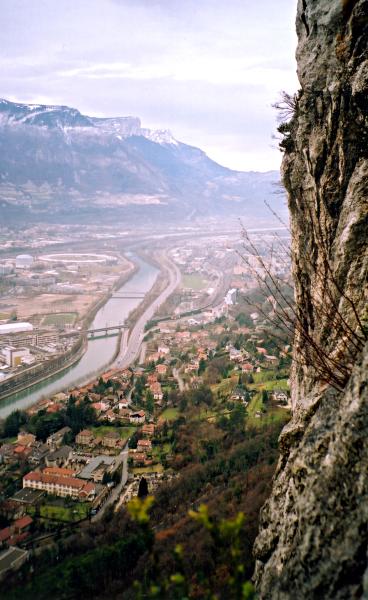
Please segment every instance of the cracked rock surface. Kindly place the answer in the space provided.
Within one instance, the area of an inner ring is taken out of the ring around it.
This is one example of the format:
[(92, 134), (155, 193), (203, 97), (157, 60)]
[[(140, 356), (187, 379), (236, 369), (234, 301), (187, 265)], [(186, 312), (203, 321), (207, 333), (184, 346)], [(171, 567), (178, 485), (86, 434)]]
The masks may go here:
[[(260, 530), (255, 546), (256, 566), (255, 579), (260, 599), (334, 599), (368, 598), (367, 550), (368, 546), (368, 346), (364, 341), (368, 300), (367, 288), (368, 222), (368, 0), (299, 0), (296, 23), (298, 36), (297, 61), (301, 87), (288, 128), (282, 171), (288, 196), (291, 219), (293, 266), (297, 311), (305, 329), (333, 366), (345, 365), (344, 384), (334, 385), (316, 369), (315, 354), (309, 351), (305, 339), (297, 333), (294, 348), (294, 364), (292, 376), (292, 419), (281, 434), (280, 445), (281, 454), (271, 495), (262, 512)], [(362, 342), (354, 345), (356, 334)]]

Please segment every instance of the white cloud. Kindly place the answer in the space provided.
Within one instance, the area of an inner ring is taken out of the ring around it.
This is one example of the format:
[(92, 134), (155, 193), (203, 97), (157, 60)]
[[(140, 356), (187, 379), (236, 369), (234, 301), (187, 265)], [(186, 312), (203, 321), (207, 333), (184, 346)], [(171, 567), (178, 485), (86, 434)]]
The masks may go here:
[(282, 89), (292, 92), (297, 88), (294, 59), (294, 17), (296, 0), (266, 0), (256, 3), (251, 0), (172, 0), (57, 0), (43, 0), (41, 12), (39, 4), (24, 0), (15, 0), (1, 8), (0, 19), (2, 34), (0, 41), (2, 79), (0, 95), (26, 102), (60, 103), (74, 106), (83, 112), (108, 116), (136, 114), (147, 127), (170, 128), (177, 138), (201, 147), (217, 160), (235, 168), (267, 169), (279, 165), (279, 152), (270, 147), (275, 118), (270, 107)]

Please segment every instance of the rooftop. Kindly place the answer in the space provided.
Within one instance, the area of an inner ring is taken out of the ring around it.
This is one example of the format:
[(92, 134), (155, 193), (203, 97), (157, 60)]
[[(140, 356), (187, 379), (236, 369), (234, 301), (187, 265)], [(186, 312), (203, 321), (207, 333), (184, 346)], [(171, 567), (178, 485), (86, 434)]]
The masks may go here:
[(85, 482), (78, 479), (74, 477), (66, 477), (54, 475), (51, 475), (44, 473), (33, 471), (23, 477), (23, 481), (31, 481), (40, 482), (44, 484), (51, 484), (69, 487), (82, 490), (81, 489), (85, 486)]
[(27, 527), (33, 523), (33, 520), (29, 515), (25, 515), (25, 516), (16, 520), (14, 524), (17, 529), (23, 529), (26, 527)]
[(0, 553), (0, 574), (4, 572), (13, 567), (14, 563), (18, 560), (28, 555), (28, 552), (16, 547), (12, 547)]
[(24, 489), (20, 490), (13, 495), (12, 500), (19, 502), (28, 504), (32, 504), (36, 502), (36, 501), (44, 495), (43, 491), (30, 489), (31, 488), (22, 488)]
[(74, 477), (76, 474), (74, 470), (65, 468), (53, 467), (46, 467), (42, 472), (48, 475), (53, 475), (63, 477)]
[(115, 457), (104, 455), (98, 455), (100, 456), (93, 457), (85, 467), (79, 474), (79, 478), (84, 479), (91, 479), (95, 470), (103, 464), (105, 464), (109, 466), (113, 464), (115, 460)]

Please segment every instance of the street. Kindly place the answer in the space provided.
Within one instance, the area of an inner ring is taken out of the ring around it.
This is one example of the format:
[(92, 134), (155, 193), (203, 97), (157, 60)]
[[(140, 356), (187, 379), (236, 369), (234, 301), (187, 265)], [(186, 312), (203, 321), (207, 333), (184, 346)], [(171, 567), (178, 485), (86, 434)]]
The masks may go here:
[(122, 452), (117, 456), (121, 458), (120, 459), (119, 464), (123, 463), (123, 466), (120, 483), (116, 487), (112, 488), (112, 490), (110, 494), (101, 508), (91, 519), (92, 522), (96, 522), (100, 520), (103, 516), (107, 508), (115, 503), (118, 499), (122, 490), (126, 483), (128, 478), (128, 445), (127, 443)]

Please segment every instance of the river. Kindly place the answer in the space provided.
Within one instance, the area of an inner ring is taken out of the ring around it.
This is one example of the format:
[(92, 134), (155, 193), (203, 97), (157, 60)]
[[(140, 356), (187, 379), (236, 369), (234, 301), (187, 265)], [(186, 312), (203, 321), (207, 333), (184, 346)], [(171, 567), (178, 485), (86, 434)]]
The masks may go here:
[[(0, 418), (4, 418), (12, 411), (18, 409), (25, 409), (42, 398), (73, 387), (92, 379), (94, 375), (100, 373), (113, 359), (117, 346), (118, 336), (88, 340), (87, 350), (83, 356), (77, 363), (58, 374), (49, 377), (43, 381), (0, 401)], [(141, 303), (142, 299), (127, 298), (123, 299), (114, 299), (110, 298), (96, 314), (91, 327), (96, 328), (122, 323), (133, 309)], [(134, 255), (134, 260), (139, 269), (128, 282), (118, 289), (122, 292), (148, 292), (154, 284), (158, 274), (158, 269)]]

